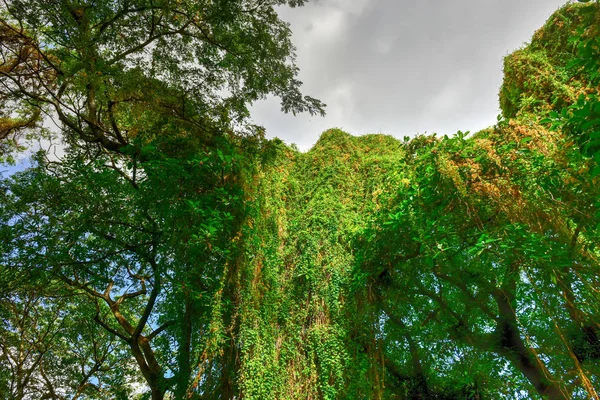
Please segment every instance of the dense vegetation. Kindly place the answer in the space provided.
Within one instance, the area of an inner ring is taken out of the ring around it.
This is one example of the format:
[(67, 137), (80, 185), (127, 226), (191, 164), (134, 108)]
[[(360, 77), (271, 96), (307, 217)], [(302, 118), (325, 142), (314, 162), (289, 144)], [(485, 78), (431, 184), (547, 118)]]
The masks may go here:
[(35, 155), (32, 167), (0, 181), (0, 397), (13, 399), (390, 399), (599, 398), (600, 376), (600, 177), (600, 4), (569, 4), (556, 12), (526, 46), (505, 58), (505, 78), (500, 93), (501, 115), (496, 125), (480, 132), (449, 137), (419, 136), (401, 141), (381, 134), (353, 137), (337, 129), (327, 130), (310, 151), (302, 153), (278, 140), (266, 140), (261, 129), (247, 123), (247, 104), (270, 93), (281, 97), (283, 111), (322, 113), (324, 104), (300, 93), (289, 30), (273, 10), (276, 5), (302, 6), (303, 1), (161, 1), (67, 2), (14, 0), (4, 8), (0, 25), (0, 102), (0, 157), (8, 161), (27, 139), (57, 135), (42, 127), (44, 118), (56, 118), (66, 155), (57, 158), (41, 150)]

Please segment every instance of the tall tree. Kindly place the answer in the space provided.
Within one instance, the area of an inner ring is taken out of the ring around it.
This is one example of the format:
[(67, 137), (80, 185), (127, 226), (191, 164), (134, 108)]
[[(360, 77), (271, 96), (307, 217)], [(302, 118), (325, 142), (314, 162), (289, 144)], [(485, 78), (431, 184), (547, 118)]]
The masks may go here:
[[(145, 113), (159, 113), (203, 127), (206, 120), (219, 121), (226, 127), (230, 120), (241, 122), (248, 116), (247, 105), (272, 93), (281, 98), (283, 112), (323, 113), (323, 104), (315, 99), (301, 94), (288, 25), (279, 19), (274, 7), (280, 5), (301, 6), (304, 0), (234, 1), (217, 1), (127, 0), (112, 2), (47, 0), (43, 1), (16, 0), (4, 2), (0, 20), (4, 37), (0, 49), (5, 61), (0, 73), (2, 99), (17, 104), (23, 104), (58, 120), (65, 135), (80, 141), (99, 144), (108, 150), (120, 152), (138, 136), (147, 137), (148, 133), (138, 119)], [(20, 126), (33, 123), (33, 119), (24, 119)]]
[[(2, 261), (4, 271), (42, 269), (93, 305), (95, 321), (129, 350), (155, 399), (162, 398), (168, 390), (181, 399), (189, 391), (201, 346), (209, 332), (209, 318), (217, 318), (210, 300), (224, 277), (232, 242), (244, 213), (239, 176), (244, 163), (238, 153), (242, 148), (232, 131), (261, 135), (261, 131), (246, 123), (248, 105), (270, 93), (281, 98), (283, 112), (324, 113), (322, 102), (301, 94), (288, 25), (279, 19), (275, 6), (303, 6), (304, 0), (242, 1), (22, 1), (4, 1), (0, 18), (2, 66), (0, 70), (1, 99), (6, 106), (1, 139), (16, 139), (23, 131), (40, 132), (41, 115), (55, 122), (68, 149), (58, 164), (39, 158), (37, 167), (9, 182), (4, 194), (3, 235), (11, 244)], [(226, 383), (232, 388), (231, 379), (219, 379), (229, 367), (211, 365), (196, 393), (219, 392)]]
[(46, 161), (41, 154), (37, 166), (8, 180), (4, 188), (1, 231), (3, 242), (11, 246), (1, 257), (0, 264), (5, 271), (37, 271), (63, 283), (71, 295), (71, 306), (84, 301), (88, 319), (95, 321), (113, 341), (118, 341), (130, 354), (151, 391), (153, 399), (161, 399), (167, 391), (176, 391), (181, 398), (187, 392), (197, 360), (192, 357), (199, 350), (210, 321), (212, 296), (223, 276), (228, 259), (228, 247), (244, 214), (236, 171), (237, 167), (232, 147), (211, 148), (204, 153), (188, 150), (195, 158), (167, 158), (147, 162), (143, 171), (133, 180), (112, 168), (111, 154), (100, 155), (90, 162), (82, 155), (71, 152), (59, 163)]
[[(463, 135), (448, 139), (424, 138), (412, 144), (414, 154), (408, 168), (402, 172), (407, 183), (400, 186), (369, 233), (359, 249), (364, 264), (371, 274), (370, 287), (380, 310), (374, 317), (383, 322), (384, 351), (389, 359), (388, 374), (394, 379), (407, 375), (420, 384), (417, 391), (440, 391), (440, 381), (431, 371), (452, 370), (452, 365), (465, 365), (477, 372), (473, 376), (502, 375), (502, 359), (523, 375), (508, 386), (496, 381), (498, 391), (510, 396), (516, 386), (527, 387), (522, 378), (540, 395), (555, 399), (571, 398), (583, 390), (589, 398), (597, 398), (597, 372), (592, 363), (585, 363), (570, 332), (583, 328), (594, 331), (599, 304), (593, 290), (598, 268), (594, 243), (598, 234), (593, 199), (598, 195), (577, 165), (583, 162), (576, 149), (561, 146), (567, 139), (535, 127), (526, 127), (508, 123), (465, 140)], [(399, 365), (393, 348), (398, 342), (407, 344), (411, 356)], [(434, 355), (422, 348), (424, 344), (439, 349)], [(472, 387), (480, 385), (481, 381), (466, 381)]]

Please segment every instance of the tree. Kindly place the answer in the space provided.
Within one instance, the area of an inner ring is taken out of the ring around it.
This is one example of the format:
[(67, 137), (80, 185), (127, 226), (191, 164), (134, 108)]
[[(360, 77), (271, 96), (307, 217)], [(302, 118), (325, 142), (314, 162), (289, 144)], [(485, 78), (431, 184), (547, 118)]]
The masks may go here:
[[(273, 6), (286, 5), (294, 7), (304, 4), (304, 0), (273, 0), (256, 2), (247, 0), (225, 1), (126, 0), (114, 2), (78, 1), (70, 2), (51, 0), (43, 1), (15, 0), (4, 3), (0, 22), (4, 39), (0, 46), (5, 62), (0, 74), (3, 101), (33, 110), (34, 117), (42, 112), (57, 119), (62, 133), (73, 140), (85, 143), (96, 143), (109, 150), (123, 153), (128, 146), (142, 142), (165, 132), (148, 132), (147, 125), (149, 116), (154, 115), (187, 122), (198, 129), (208, 129), (207, 120), (225, 130), (230, 127), (230, 121), (243, 123), (248, 114), (247, 105), (272, 93), (281, 98), (283, 112), (306, 112), (323, 114), (323, 104), (314, 98), (300, 94), (289, 27), (278, 18)], [(12, 121), (13, 129), (28, 127), (36, 121), (33, 117)]]
[(39, 398), (56, 400), (85, 398), (100, 399), (111, 393), (118, 398), (129, 398), (133, 392), (135, 372), (129, 365), (126, 352), (122, 351), (112, 338), (91, 320), (85, 302), (77, 302), (79, 307), (74, 307), (73, 293), (64, 290), (60, 285), (54, 284), (44, 288), (37, 286), (33, 281), (19, 291), (7, 292), (0, 301), (0, 312), (2, 320), (0, 346), (0, 362), (3, 372), (0, 376), (0, 393), (4, 398), (21, 399)]
[(592, 162), (592, 176), (600, 175), (600, 102), (598, 98), (599, 93), (597, 89), (600, 84), (600, 33), (597, 28), (600, 21), (600, 2), (595, 4), (584, 8), (592, 22), (589, 27), (581, 27), (576, 35), (571, 37), (570, 41), (574, 43), (576, 48), (576, 55), (567, 66), (574, 72), (582, 72), (590, 77), (588, 90), (580, 95), (576, 102), (562, 109), (561, 113), (555, 112), (550, 115), (549, 121), (554, 121), (554, 128), (559, 127), (573, 136), (578, 142), (583, 154), (591, 158)]
[[(459, 387), (478, 387), (485, 380), (500, 393), (511, 395), (519, 387), (530, 387), (540, 395), (556, 399), (579, 397), (597, 398), (597, 370), (578, 349), (580, 342), (570, 333), (588, 329), (596, 331), (598, 304), (592, 288), (598, 268), (594, 243), (598, 234), (593, 204), (596, 192), (579, 169), (582, 161), (577, 151), (560, 145), (566, 138), (554, 138), (540, 127), (527, 127), (506, 123), (467, 139), (461, 134), (454, 138), (421, 140), (422, 145), (413, 147), (414, 160), (404, 175), (406, 182), (392, 197), (360, 247), (360, 257), (370, 274), (370, 289), (379, 308), (374, 318), (385, 321), (383, 331), (388, 374), (402, 386), (407, 375), (420, 393), (447, 391), (438, 374), (455, 379), (463, 367), (472, 371), (466, 381), (459, 381)], [(503, 360), (523, 376), (508, 382), (490, 382), (492, 376), (506, 375)], [(410, 352), (398, 364), (397, 343), (405, 343)], [(423, 346), (436, 349), (436, 353), (427, 352)]]
[[(28, 39), (18, 35), (12, 30), (3, 25), (0, 28), (0, 53), (2, 57), (2, 62), (0, 68), (2, 74), (23, 75), (22, 85), (30, 90), (35, 90), (36, 81), (26, 70), (33, 69), (40, 78), (50, 82), (54, 78), (47, 74), (48, 72), (39, 68), (42, 61), (41, 56)], [(0, 98), (1, 109), (0, 114), (0, 161), (11, 161), (10, 155), (13, 150), (18, 149), (18, 140), (27, 130), (34, 131), (40, 121), (40, 110), (32, 106), (21, 97), (4, 93)]]
[[(252, 148), (232, 132), (262, 133), (246, 122), (248, 105), (270, 93), (281, 98), (283, 112), (323, 113), (323, 103), (300, 93), (289, 27), (276, 16), (275, 5), (301, 6), (305, 1), (127, 1), (109, 2), (19, 1), (4, 2), (0, 23), (3, 37), (0, 47), (5, 63), (0, 71), (1, 97), (7, 107), (5, 136), (14, 139), (24, 130), (39, 134), (42, 114), (55, 121), (66, 144), (66, 155), (58, 163), (39, 158), (37, 167), (7, 182), (1, 227), (10, 246), (2, 261), (3, 272), (32, 268), (46, 272), (65, 286), (78, 299), (86, 298), (95, 315), (90, 315), (113, 339), (118, 338), (133, 357), (154, 398), (162, 398), (168, 390), (182, 399), (189, 390), (201, 348), (213, 332), (208, 328), (212, 318), (220, 318), (213, 309), (212, 296), (225, 278), (233, 237), (237, 233), (245, 209), (241, 202), (241, 173), (244, 162), (239, 150)], [(196, 394), (231, 390), (232, 380), (219, 378), (227, 373), (226, 358), (215, 361), (210, 354), (203, 384), (196, 388)], [(23, 117), (13, 118), (17, 109)]]
[(259, 130), (246, 123), (246, 105), (270, 92), (282, 97), (284, 110), (320, 112), (320, 102), (299, 95), (287, 26), (277, 19), (273, 6), (304, 3), (276, 1), (118, 1), (109, 3), (17, 0), (5, 4), (0, 46), (5, 62), (0, 69), (5, 114), (1, 116), (8, 138), (37, 134), (41, 116), (55, 118), (65, 141), (65, 154), (59, 160), (39, 151), (30, 168), (0, 182), (0, 390), (3, 396), (21, 398), (249, 398), (392, 398), (598, 398), (600, 337), (598, 178), (590, 174), (590, 155), (583, 151), (594, 131), (552, 132), (537, 122), (576, 98), (576, 89), (589, 88), (598, 61), (592, 57), (573, 77), (566, 73), (568, 58), (583, 54), (567, 38), (590, 15), (584, 6), (567, 6), (538, 33), (530, 46), (508, 57), (502, 103), (505, 113), (496, 126), (470, 136), (461, 132), (454, 137), (421, 136), (402, 142), (378, 134), (355, 138), (334, 128), (324, 133), (315, 148), (305, 154), (276, 140), (265, 140)]
[[(242, 163), (235, 150), (224, 146), (198, 153), (193, 147), (188, 151), (193, 158), (171, 158), (155, 155), (142, 172), (127, 178), (111, 167), (111, 154), (100, 155), (90, 162), (83, 154), (70, 153), (59, 163), (46, 161), (41, 153), (36, 166), (5, 181), (1, 230), (3, 242), (10, 245), (0, 261), (4, 271), (36, 271), (62, 283), (70, 297), (70, 308), (83, 301), (87, 319), (95, 321), (105, 332), (103, 347), (115, 341), (120, 341), (119, 351), (127, 351), (134, 360), (151, 391), (153, 399), (161, 399), (168, 390), (183, 398), (192, 380), (196, 352), (200, 350), (211, 321), (211, 299), (221, 282), (228, 259), (229, 245), (244, 214), (237, 172)], [(107, 388), (114, 393), (117, 386)]]

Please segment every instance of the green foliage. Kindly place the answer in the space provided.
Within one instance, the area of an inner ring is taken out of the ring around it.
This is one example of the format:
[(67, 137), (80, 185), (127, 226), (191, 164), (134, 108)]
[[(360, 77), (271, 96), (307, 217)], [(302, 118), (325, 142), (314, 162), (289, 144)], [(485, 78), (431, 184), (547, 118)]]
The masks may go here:
[(585, 156), (590, 157), (592, 164), (592, 176), (600, 175), (600, 154), (600, 106), (598, 102), (598, 89), (600, 82), (600, 35), (598, 29), (600, 18), (600, 7), (597, 2), (588, 4), (576, 4), (563, 7), (552, 16), (543, 28), (537, 32), (528, 46), (506, 57), (505, 62), (505, 78), (500, 94), (500, 104), (505, 118), (523, 117), (541, 120), (572, 135)]
[[(393, 138), (377, 135), (354, 138), (339, 130), (333, 129), (324, 133), (314, 149), (303, 155), (274, 142), (276, 155), (273, 161), (260, 168), (256, 212), (252, 217), (247, 248), (248, 257), (243, 277), (241, 312), (243, 316), (240, 331), (243, 358), (240, 377), (243, 393), (250, 398), (334, 398), (358, 396), (370, 397), (372, 388), (362, 379), (362, 372), (351, 367), (358, 361), (368, 370), (367, 354), (356, 354), (355, 343), (351, 340), (358, 328), (349, 309), (354, 304), (348, 299), (354, 261), (350, 239), (367, 224), (380, 196), (384, 173), (391, 170), (402, 157), (398, 144)], [(348, 382), (355, 382), (356, 387), (346, 387)]]
[[(573, 148), (565, 153), (559, 143), (566, 140), (552, 135), (540, 127), (513, 125), (480, 132), (467, 139), (460, 137), (432, 140), (416, 149), (405, 168), (406, 183), (390, 190), (391, 196), (372, 226), (364, 232), (358, 246), (361, 269), (370, 272), (366, 279), (367, 293), (373, 292), (380, 311), (372, 317), (383, 322), (381, 335), (385, 337), (381, 350), (390, 365), (384, 365), (390, 380), (394, 383), (388, 396), (403, 390), (406, 397), (411, 397), (417, 381), (420, 393), (452, 398), (457, 391), (478, 388), (476, 397), (513, 396), (519, 386), (556, 398), (564, 388), (553, 388), (544, 379), (546, 372), (529, 370), (520, 360), (542, 356), (548, 362), (547, 369), (562, 377), (558, 381), (568, 385), (571, 374), (592, 374), (591, 388), (598, 385), (595, 367), (561, 355), (574, 344), (561, 339), (566, 326), (576, 327), (595, 319), (596, 311), (575, 311), (574, 303), (561, 308), (564, 295), (579, 304), (594, 297), (588, 284), (597, 269), (593, 243), (597, 234), (593, 203), (598, 194), (584, 176), (572, 169), (581, 158)], [(512, 331), (529, 343), (516, 343)], [(518, 375), (518, 371), (527, 375), (529, 384)], [(536, 355), (527, 351), (535, 343)], [(598, 303), (587, 304), (597, 310)], [(470, 373), (460, 378), (465, 369)]]
[(573, 37), (583, 32), (595, 36), (591, 31), (597, 22), (597, 4), (570, 4), (559, 9), (551, 16), (543, 27), (536, 32), (528, 45), (507, 56), (504, 61), (504, 78), (500, 93), (500, 105), (504, 118), (526, 117), (533, 118), (543, 118), (551, 111), (559, 112), (563, 108), (573, 103), (592, 83), (592, 76), (589, 71), (573, 70), (573, 66), (581, 58), (581, 47), (573, 41)]
[[(15, 175), (4, 182), (1, 237), (11, 247), (0, 257), (4, 272), (19, 274), (31, 270), (62, 283), (72, 302), (63, 303), (68, 309), (79, 303), (86, 310), (81, 318), (98, 322), (120, 353), (134, 357), (151, 389), (161, 392), (171, 390), (185, 394), (194, 368), (192, 356), (203, 351), (204, 342), (191, 342), (191, 336), (215, 323), (212, 298), (222, 285), (224, 269), (231, 257), (231, 241), (245, 215), (240, 177), (245, 158), (224, 138), (206, 150), (170, 152), (167, 140), (143, 147), (144, 156), (150, 158), (141, 167), (132, 165), (133, 173), (126, 176), (109, 153), (90, 162), (73, 148), (60, 163), (48, 162), (41, 153), (34, 168)], [(167, 375), (180, 376), (181, 381), (169, 380)], [(145, 353), (141, 359), (136, 356), (141, 349)]]
[[(288, 27), (276, 17), (274, 5), (301, 5), (303, 1), (135, 2), (121, 2), (99, 5), (15, 1), (4, 11), (4, 51), (28, 48), (46, 85), (24, 79), (33, 72), (22, 66), (1, 76), (15, 106), (26, 97), (34, 110), (52, 110), (62, 123), (67, 155), (56, 161), (40, 151), (33, 167), (0, 182), (0, 394), (11, 398), (58, 398), (67, 391), (80, 398), (313, 399), (598, 398), (600, 344), (599, 259), (600, 221), (598, 176), (593, 168), (598, 152), (598, 110), (597, 4), (569, 5), (557, 11), (526, 47), (505, 58), (505, 81), (500, 96), (503, 113), (497, 125), (473, 134), (459, 132), (452, 137), (420, 136), (402, 141), (383, 135), (351, 136), (338, 129), (326, 130), (312, 150), (302, 153), (277, 139), (265, 140), (259, 127), (235, 125), (247, 116), (246, 105), (270, 92), (281, 96), (284, 110), (320, 112), (320, 102), (299, 95)], [(38, 120), (2, 120), (24, 135)], [(149, 29), (159, 35), (146, 44)], [(15, 76), (27, 83), (15, 87)]]
[[(247, 122), (249, 104), (270, 94), (280, 97), (283, 112), (324, 114), (324, 103), (301, 93), (290, 29), (277, 15), (275, 6), (303, 6), (304, 0), (271, 0), (258, 3), (246, 0), (191, 1), (145, 0), (103, 2), (87, 1), (47, 1), (17, 0), (4, 3), (0, 10), (0, 53), (5, 61), (0, 78), (3, 110), (0, 116), (0, 139), (18, 140), (21, 130), (39, 134), (40, 116), (44, 112), (60, 123), (61, 134), (80, 144), (98, 144), (111, 151), (122, 153), (129, 146), (141, 146), (143, 141), (162, 135), (185, 136), (185, 132), (203, 130), (204, 137), (211, 137), (216, 129), (227, 132), (235, 124), (251, 129)], [(173, 124), (186, 121), (187, 129), (173, 129)], [(9, 150), (4, 140), (0, 149), (4, 153)], [(23, 115), (15, 120), (14, 111)]]
[(583, 154), (593, 159), (595, 166), (592, 172), (592, 176), (600, 175), (600, 103), (598, 99), (598, 87), (600, 83), (600, 37), (597, 25), (600, 20), (600, 5), (596, 4), (595, 7), (587, 7), (587, 12), (595, 18), (595, 26), (586, 29), (579, 29), (578, 34), (571, 37), (570, 41), (577, 46), (577, 57), (567, 66), (572, 69), (587, 74), (590, 83), (588, 93), (580, 95), (577, 102), (564, 109), (561, 114), (561, 119), (557, 115), (553, 115), (562, 129), (575, 137), (578, 141)]
[[(4, 3), (0, 11), (0, 53), (4, 61), (1, 67), (0, 161), (9, 161), (22, 136), (42, 137), (41, 115), (47, 115), (56, 122), (67, 155), (51, 162), (40, 152), (33, 168), (3, 181), (1, 228), (3, 253), (0, 257), (2, 276), (16, 276), (28, 270), (60, 283), (75, 303), (85, 302), (88, 320), (94, 321), (131, 359), (140, 374), (130, 377), (139, 386), (141, 374), (148, 390), (143, 398), (162, 399), (168, 393), (178, 398), (213, 395), (231, 399), (236, 386), (232, 376), (236, 366), (233, 344), (223, 352), (237, 324), (234, 297), (241, 227), (248, 213), (244, 186), (260, 148), (262, 129), (247, 122), (249, 104), (270, 94), (280, 97), (283, 112), (324, 114), (324, 103), (301, 93), (289, 26), (277, 17), (276, 6), (303, 6), (304, 0), (240, 1), (165, 1), (67, 2), (18, 0)], [(112, 396), (124, 396), (114, 383), (109, 389)], [(34, 368), (33, 373), (38, 379), (43, 370)], [(2, 329), (4, 334), (12, 329), (12, 322)], [(18, 297), (10, 297), (8, 304), (20, 301)]]

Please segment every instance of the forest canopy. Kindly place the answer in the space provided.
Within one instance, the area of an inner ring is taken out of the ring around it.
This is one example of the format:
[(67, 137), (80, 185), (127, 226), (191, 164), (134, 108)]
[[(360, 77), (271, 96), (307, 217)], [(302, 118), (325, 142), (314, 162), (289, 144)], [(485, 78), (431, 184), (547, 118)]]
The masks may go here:
[(567, 4), (548, 19), (526, 46), (505, 57), (503, 84), (499, 96), (502, 112), (496, 125), (472, 134), (418, 136), (401, 140), (385, 135), (352, 136), (338, 129), (327, 130), (311, 150), (303, 153), (277, 139), (266, 139), (262, 128), (250, 124), (248, 106), (269, 94), (280, 97), (282, 112), (323, 114), (325, 104), (301, 92), (289, 26), (278, 18), (276, 6), (303, 6), (304, 0), (172, 0), (63, 1), (12, 0), (4, 3), (0, 16), (0, 160), (7, 162), (37, 139), (62, 139), (64, 155), (35, 152), (31, 167), (0, 180), (0, 397), (11, 399), (490, 399), (502, 398), (599, 399), (600, 375), (600, 102), (600, 3)]

